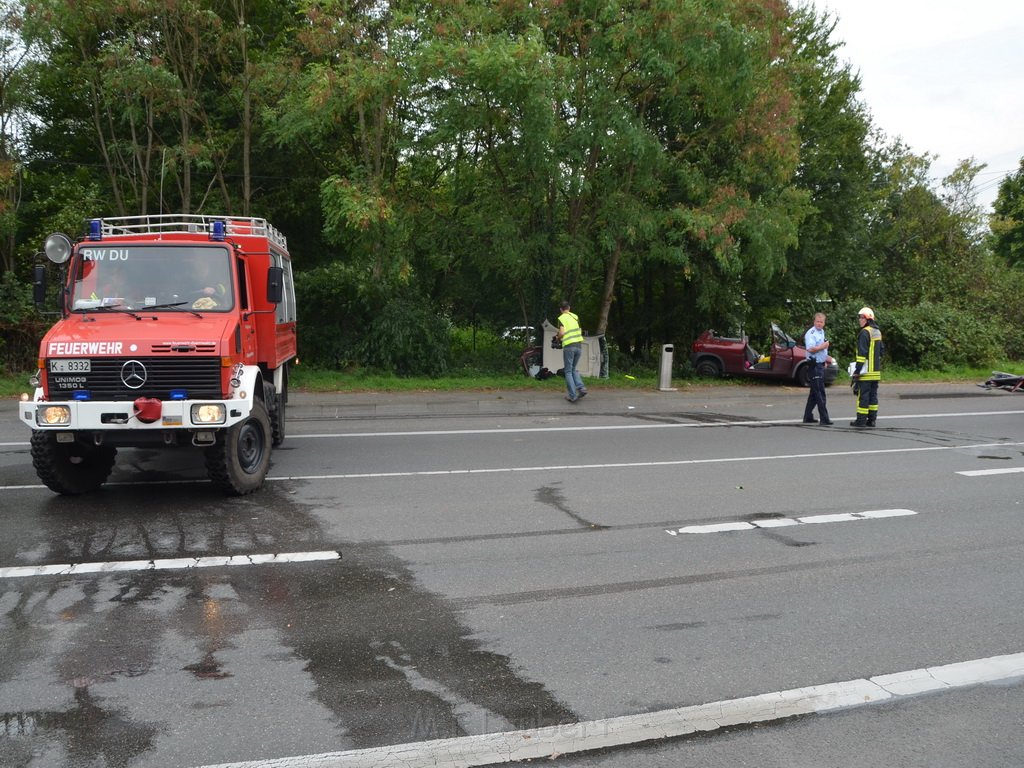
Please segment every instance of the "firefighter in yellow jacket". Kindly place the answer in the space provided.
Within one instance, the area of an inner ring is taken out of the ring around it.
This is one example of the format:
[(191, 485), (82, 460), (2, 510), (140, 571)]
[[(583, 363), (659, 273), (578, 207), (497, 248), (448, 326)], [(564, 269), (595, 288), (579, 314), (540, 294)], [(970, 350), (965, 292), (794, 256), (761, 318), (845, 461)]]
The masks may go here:
[(851, 426), (859, 428), (875, 428), (878, 410), (878, 391), (881, 375), (882, 358), (884, 353), (884, 346), (881, 332), (877, 324), (873, 310), (865, 306), (859, 310), (858, 317), (861, 329), (858, 335), (853, 385), (854, 391), (858, 398), (855, 421), (850, 422)]

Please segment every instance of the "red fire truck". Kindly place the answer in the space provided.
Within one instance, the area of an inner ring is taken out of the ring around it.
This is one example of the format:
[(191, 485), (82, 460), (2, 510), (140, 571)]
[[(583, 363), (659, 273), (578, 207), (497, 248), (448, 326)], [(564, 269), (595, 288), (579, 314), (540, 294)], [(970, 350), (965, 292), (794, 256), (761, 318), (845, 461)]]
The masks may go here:
[[(62, 266), (61, 317), (41, 341), (34, 397), (24, 397), (18, 411), (22, 421), (32, 429), (31, 454), (38, 476), (54, 492), (73, 495), (95, 490), (110, 477), (118, 447), (165, 448), (190, 445), (203, 450), (210, 480), (231, 495), (243, 495), (261, 488), (268, 470), (272, 448), (284, 441), (289, 366), (296, 353), (296, 312), (291, 264), (285, 237), (263, 219), (196, 215), (158, 215), (95, 219), (88, 222), (86, 234), (76, 242), (61, 233), (46, 238), (46, 257)], [(45, 265), (36, 265), (35, 298), (40, 303), (46, 294)]]

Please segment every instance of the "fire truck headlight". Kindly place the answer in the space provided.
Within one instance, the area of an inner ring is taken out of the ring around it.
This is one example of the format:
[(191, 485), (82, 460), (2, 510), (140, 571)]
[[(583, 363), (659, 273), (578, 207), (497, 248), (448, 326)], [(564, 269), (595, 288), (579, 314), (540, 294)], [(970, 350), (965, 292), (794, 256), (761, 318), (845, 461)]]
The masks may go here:
[(226, 420), (226, 412), (223, 404), (209, 403), (211, 404), (195, 404), (191, 406), (191, 419), (194, 424), (223, 424)]
[(44, 425), (48, 425), (53, 426), (69, 424), (71, 419), (71, 412), (69, 406), (65, 405), (50, 405), (46, 406), (41, 406), (37, 411), (37, 423)]

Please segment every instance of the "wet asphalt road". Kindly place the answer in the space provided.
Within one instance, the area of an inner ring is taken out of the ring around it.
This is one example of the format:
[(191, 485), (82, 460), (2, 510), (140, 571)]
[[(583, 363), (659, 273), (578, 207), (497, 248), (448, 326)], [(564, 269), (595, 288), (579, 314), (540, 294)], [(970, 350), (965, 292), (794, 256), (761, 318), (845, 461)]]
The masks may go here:
[[(784, 387), (606, 394), (598, 388), (572, 411), (555, 390), (480, 395), (296, 396), (290, 411), (289, 438), (275, 456), (267, 488), (250, 498), (226, 499), (210, 490), (197, 454), (121, 451), (111, 484), (92, 496), (63, 499), (38, 486), (13, 401), (0, 404), (0, 567), (335, 551), (341, 559), (52, 575), (13, 575), (0, 580), (0, 765), (13, 767), (196, 766), (323, 753), (612, 717), (1022, 651), (1022, 474), (964, 476), (962, 471), (1024, 467), (1024, 396), (910, 385), (883, 389), (883, 419), (873, 433), (797, 425), (805, 393)], [(750, 530), (692, 532), (679, 529), (882, 509), (908, 510), (906, 516)], [(973, 691), (897, 708), (883, 720), (898, 734), (919, 733), (913, 707), (954, 707)], [(856, 742), (859, 718), (881, 718), (857, 712), (812, 721), (831, 738)], [(721, 744), (756, 763), (766, 746), (743, 740), (769, 729), (722, 735)], [(615, 752), (594, 765), (673, 765), (656, 752)], [(1020, 742), (1020, 709), (974, 706)], [(833, 416), (845, 415), (848, 393), (833, 390)], [(920, 753), (949, 754), (937, 744), (908, 739)], [(716, 735), (699, 742), (714, 752)]]

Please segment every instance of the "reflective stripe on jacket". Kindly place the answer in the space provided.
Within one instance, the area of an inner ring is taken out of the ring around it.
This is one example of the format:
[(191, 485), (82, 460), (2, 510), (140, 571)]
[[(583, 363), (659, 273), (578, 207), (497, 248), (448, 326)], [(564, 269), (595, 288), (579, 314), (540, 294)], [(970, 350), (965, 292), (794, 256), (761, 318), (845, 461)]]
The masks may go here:
[(859, 379), (863, 381), (881, 380), (881, 360), (884, 350), (881, 331), (876, 325), (868, 324), (861, 329), (858, 336), (856, 361), (860, 371)]
[(558, 317), (559, 324), (564, 330), (562, 337), (562, 343), (563, 347), (582, 342), (583, 334), (578, 322), (578, 316), (571, 312), (565, 312)]

